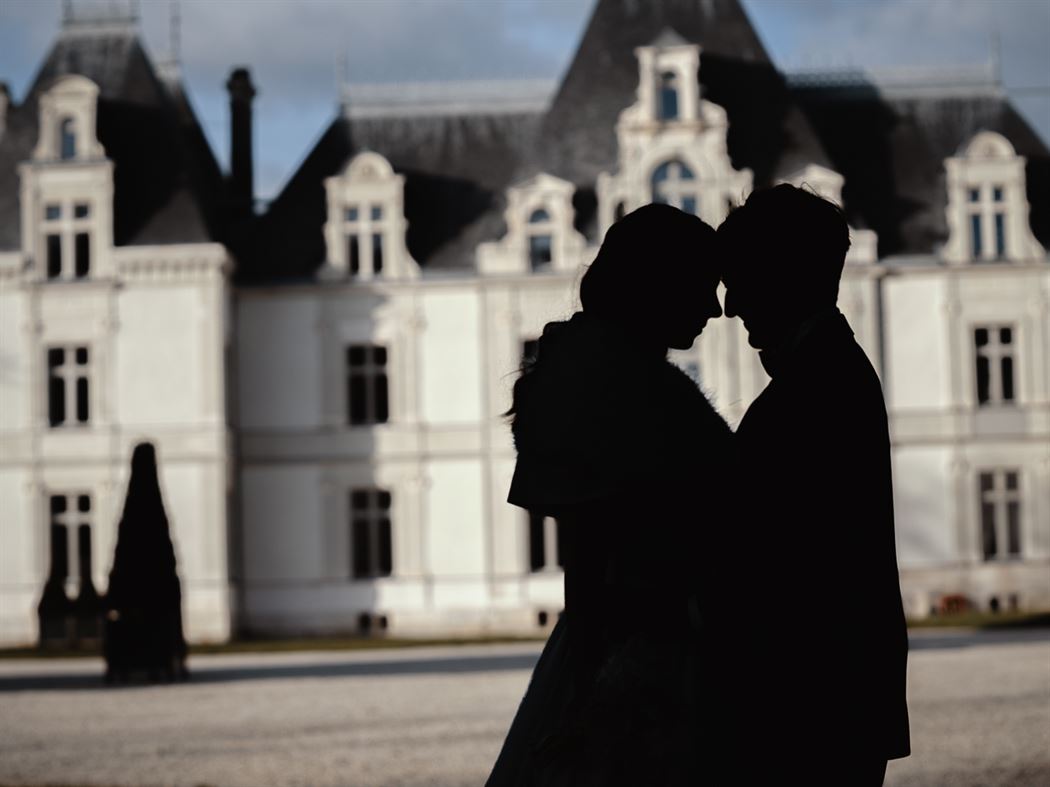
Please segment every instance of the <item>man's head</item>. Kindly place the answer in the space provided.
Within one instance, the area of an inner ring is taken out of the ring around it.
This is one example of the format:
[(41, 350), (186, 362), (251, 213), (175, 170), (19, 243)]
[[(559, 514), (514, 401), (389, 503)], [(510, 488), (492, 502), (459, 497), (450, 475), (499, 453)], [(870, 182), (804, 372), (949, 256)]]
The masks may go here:
[(747, 327), (750, 345), (759, 349), (771, 349), (788, 340), (801, 323), (821, 309), (835, 305), (845, 256), (850, 244), (848, 226), (840, 207), (809, 191), (784, 184), (753, 192), (743, 206), (733, 211), (718, 229), (723, 282), (726, 286), (725, 311), (727, 317), (739, 316)]

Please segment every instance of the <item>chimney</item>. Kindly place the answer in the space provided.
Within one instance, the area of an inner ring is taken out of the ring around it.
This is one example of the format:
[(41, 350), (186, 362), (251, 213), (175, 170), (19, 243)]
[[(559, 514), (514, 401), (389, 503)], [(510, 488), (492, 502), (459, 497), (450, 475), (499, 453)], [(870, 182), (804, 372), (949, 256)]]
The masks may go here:
[(0, 140), (3, 136), (6, 128), (6, 119), (10, 101), (10, 92), (7, 82), (0, 82)]
[(254, 189), (253, 185), (252, 122), (252, 101), (256, 94), (248, 69), (243, 67), (239, 67), (233, 70), (226, 84), (230, 99), (231, 132), (230, 143), (230, 173), (229, 182), (231, 209), (235, 218), (247, 218), (253, 214)]

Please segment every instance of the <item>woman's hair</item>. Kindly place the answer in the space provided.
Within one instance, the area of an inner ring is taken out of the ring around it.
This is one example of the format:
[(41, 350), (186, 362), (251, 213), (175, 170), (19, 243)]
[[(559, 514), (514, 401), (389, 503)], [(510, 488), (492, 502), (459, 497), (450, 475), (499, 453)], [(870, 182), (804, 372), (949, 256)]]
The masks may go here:
[(595, 259), (583, 277), (580, 286), (581, 304), (585, 313), (606, 319), (623, 319), (629, 317), (633, 321), (656, 319), (667, 306), (668, 294), (674, 288), (708, 278), (719, 278), (714, 252), (716, 231), (697, 217), (667, 205), (650, 203), (626, 215), (609, 229)]

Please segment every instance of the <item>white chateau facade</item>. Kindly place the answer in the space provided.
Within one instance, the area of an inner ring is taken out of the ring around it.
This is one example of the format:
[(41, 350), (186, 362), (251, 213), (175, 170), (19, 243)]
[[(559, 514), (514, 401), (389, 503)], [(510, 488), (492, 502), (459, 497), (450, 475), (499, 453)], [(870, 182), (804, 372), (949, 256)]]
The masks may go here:
[[(538, 166), (517, 168), (493, 201), (495, 218), (465, 224), (466, 265), (425, 264), (412, 255), (421, 199), (417, 171), (375, 145), (335, 156), (325, 172), (307, 160), (265, 218), (226, 222), (245, 231), (182, 231), (209, 225), (206, 202), (190, 199), (207, 166), (185, 159), (195, 176), (176, 178), (154, 212), (126, 222), (137, 202), (119, 199), (130, 168), (106, 148), (126, 143), (95, 115), (105, 110), (106, 88), (70, 67), (49, 78), (15, 111), (0, 91), (0, 179), (17, 224), (0, 247), (0, 646), (38, 642), (37, 606), (46, 578), (60, 572), (73, 599), (87, 576), (104, 593), (134, 444), (153, 440), (183, 586), (185, 626), (191, 641), (221, 640), (240, 632), (295, 635), (368, 631), (412, 635), (535, 631), (552, 623), (563, 602), (555, 527), (505, 503), (515, 455), (504, 417), (517, 368), (546, 323), (572, 314), (580, 276), (616, 217), (650, 201), (667, 201), (716, 225), (756, 184), (783, 181), (805, 184), (841, 204), (850, 181), (824, 156), (785, 155), (759, 178), (732, 154), (731, 118), (704, 83), (703, 43), (665, 28), (632, 48), (632, 97), (617, 108), (614, 157), (595, 176), (588, 204), (577, 179)], [(978, 127), (937, 163), (944, 239), (924, 253), (883, 254), (875, 230), (856, 227), (839, 303), (883, 380), (892, 431), (897, 542), (906, 610), (919, 617), (962, 595), (979, 608), (1050, 608), (1050, 263), (1034, 233), (1025, 159), (1003, 131)], [(733, 425), (767, 381), (738, 321), (713, 320), (692, 350), (672, 353)], [(318, 210), (318, 264), (294, 276), (242, 276), (267, 230), (294, 233), (298, 182), (312, 179)], [(50, 62), (102, 35), (135, 35), (71, 22)], [(155, 76), (155, 86), (187, 124), (179, 86)], [(621, 0), (602, 0), (594, 15), (613, 13)], [(332, 128), (356, 123), (352, 104)]]

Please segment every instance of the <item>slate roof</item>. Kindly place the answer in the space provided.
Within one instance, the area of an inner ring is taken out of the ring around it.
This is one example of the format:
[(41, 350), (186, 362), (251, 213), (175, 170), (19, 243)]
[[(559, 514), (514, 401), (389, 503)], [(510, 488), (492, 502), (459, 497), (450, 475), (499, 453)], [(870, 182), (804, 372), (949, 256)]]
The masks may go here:
[(334, 120), (266, 212), (245, 254), (248, 263), (238, 267), (240, 282), (310, 277), (325, 259), (323, 227), (327, 215), (324, 179), (338, 173), (354, 154), (367, 150), (380, 152), (405, 179), (405, 213), (408, 224), (406, 243), (411, 256), (431, 270), (472, 269), (476, 244), (503, 235), (503, 197), (530, 146), (541, 115), (535, 112), (481, 113), (352, 118), (344, 114)]
[(409, 253), (427, 269), (473, 269), (476, 244), (501, 237), (505, 230), (502, 216), (505, 188), (543, 170), (576, 184), (576, 227), (594, 240), (596, 211), (594, 184), (600, 171), (614, 171), (617, 164), (615, 125), (620, 112), (636, 100), (638, 66), (634, 49), (661, 39), (694, 41), (702, 46), (700, 77), (704, 97), (726, 107), (730, 123), (728, 146), (735, 168), (752, 167), (759, 185), (811, 163), (829, 163), (816, 136), (792, 100), (783, 77), (774, 68), (737, 0), (599, 0), (576, 55), (547, 111), (510, 114), (463, 113), (456, 115), (407, 116), (401, 108), (392, 117), (338, 118), (324, 134), (262, 220), (258, 243), (238, 270), (241, 281), (309, 276), (324, 258), (322, 228), (326, 217), (322, 179), (336, 173), (354, 153), (368, 148), (385, 156), (397, 171), (406, 175), (406, 211)]
[(21, 104), (8, 109), (7, 128), (0, 140), (0, 249), (11, 250), (21, 247), (18, 164), (29, 159), (38, 137), (38, 100), (56, 78), (68, 74), (78, 74), (93, 80), (100, 88), (96, 131), (107, 155), (114, 163), (114, 229), (116, 245), (135, 245), (203, 242), (221, 238), (224, 185), (222, 174), (194, 114), (177, 84), (165, 84), (158, 76), (132, 25), (66, 23)]
[(880, 257), (903, 254), (933, 254), (947, 239), (945, 158), (953, 156), (976, 134), (985, 129), (1003, 134), (1026, 160), (1026, 176), (1032, 231), (1043, 246), (1050, 249), (1050, 150), (995, 85), (975, 85), (967, 93), (954, 86), (947, 90), (903, 91), (887, 90), (869, 81), (856, 80), (846, 85), (798, 85), (792, 93), (825, 144), (833, 168), (845, 177), (843, 203), (852, 225), (871, 228), (878, 233)]

